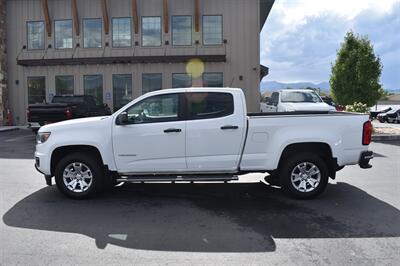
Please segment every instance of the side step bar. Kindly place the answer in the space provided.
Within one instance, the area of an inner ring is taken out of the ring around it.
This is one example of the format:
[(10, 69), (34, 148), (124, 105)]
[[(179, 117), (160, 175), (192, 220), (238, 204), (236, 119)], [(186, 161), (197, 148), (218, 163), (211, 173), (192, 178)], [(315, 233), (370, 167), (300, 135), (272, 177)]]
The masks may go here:
[(173, 182), (171, 183), (178, 182), (195, 182), (210, 181), (208, 182), (215, 181), (223, 181), (225, 182), (238, 180), (238, 176), (156, 176), (150, 175), (152, 176), (124, 176), (120, 178), (117, 179), (117, 182), (127, 182), (131, 183), (144, 182)]

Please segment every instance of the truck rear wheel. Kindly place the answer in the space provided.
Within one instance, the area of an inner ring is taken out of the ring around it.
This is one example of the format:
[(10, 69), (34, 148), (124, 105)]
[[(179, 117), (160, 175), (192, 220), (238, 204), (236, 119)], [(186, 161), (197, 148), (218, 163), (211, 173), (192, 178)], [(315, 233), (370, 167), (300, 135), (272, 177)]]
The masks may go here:
[(286, 159), (281, 167), (280, 176), (283, 190), (292, 197), (303, 199), (307, 199), (315, 197), (322, 193), (326, 188), (328, 181), (328, 169), (324, 160), (317, 155), (310, 153), (301, 153), (299, 154), (295, 154)]
[(78, 199), (82, 199), (91, 197), (102, 191), (104, 188), (104, 172), (100, 164), (95, 160), (97, 159), (87, 154), (74, 153), (66, 156), (57, 164), (55, 171), (55, 179), (58, 189), (65, 195), (71, 198)]

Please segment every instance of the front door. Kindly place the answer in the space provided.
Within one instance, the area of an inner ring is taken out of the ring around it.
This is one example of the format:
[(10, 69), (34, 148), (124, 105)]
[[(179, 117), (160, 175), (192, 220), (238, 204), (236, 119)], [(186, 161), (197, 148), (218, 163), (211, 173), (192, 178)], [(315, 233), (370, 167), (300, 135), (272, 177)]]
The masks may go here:
[(176, 93), (173, 94), (165, 94), (149, 97), (135, 104), (126, 110), (128, 117), (128, 123), (123, 125), (114, 125), (113, 131), (113, 141), (114, 155), (119, 173), (168, 173), (186, 171), (185, 152), (185, 121), (181, 120), (180, 107), (180, 95)]
[(205, 172), (216, 173), (235, 172), (238, 168), (239, 161), (244, 139), (245, 129), (245, 117), (243, 105), (240, 101), (240, 97), (234, 98), (231, 93), (213, 92), (189, 92), (185, 94), (186, 96), (187, 113), (186, 136), (186, 160), (189, 172)]

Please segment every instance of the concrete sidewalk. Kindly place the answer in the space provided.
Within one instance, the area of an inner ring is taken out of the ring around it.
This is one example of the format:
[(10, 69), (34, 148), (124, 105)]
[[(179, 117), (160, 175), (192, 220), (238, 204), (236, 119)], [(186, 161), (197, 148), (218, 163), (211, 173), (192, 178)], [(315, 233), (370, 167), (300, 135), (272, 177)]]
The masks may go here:
[(3, 132), (13, 131), (21, 129), (28, 129), (27, 126), (0, 126), (0, 133)]

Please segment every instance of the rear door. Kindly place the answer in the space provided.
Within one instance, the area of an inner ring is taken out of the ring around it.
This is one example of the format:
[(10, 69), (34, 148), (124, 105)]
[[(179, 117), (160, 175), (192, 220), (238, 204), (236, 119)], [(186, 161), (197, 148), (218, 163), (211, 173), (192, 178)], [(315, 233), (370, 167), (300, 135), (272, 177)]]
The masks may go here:
[(186, 116), (186, 161), (189, 172), (233, 172), (237, 170), (245, 131), (245, 117), (243, 105), (239, 97), (235, 98), (233, 94), (226, 92), (189, 92), (185, 94)]

